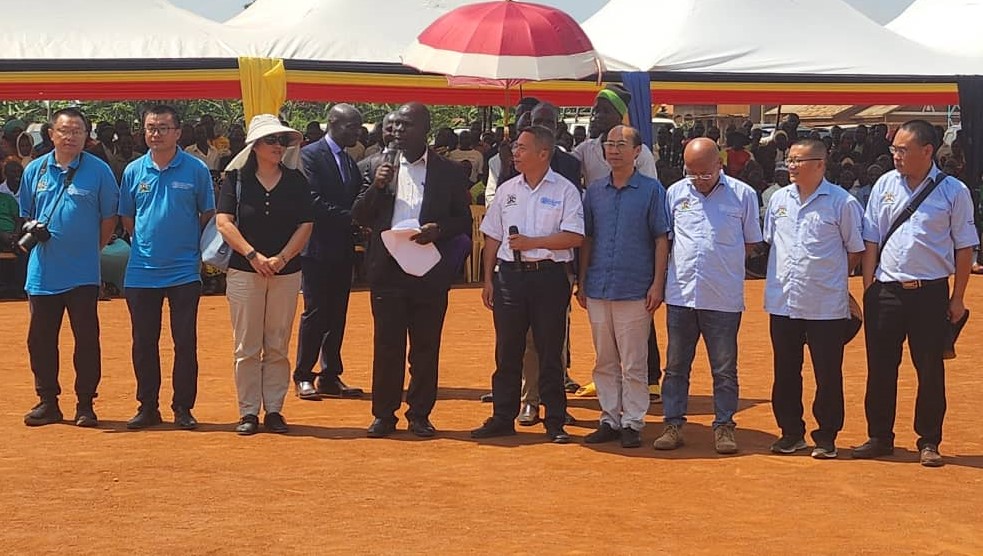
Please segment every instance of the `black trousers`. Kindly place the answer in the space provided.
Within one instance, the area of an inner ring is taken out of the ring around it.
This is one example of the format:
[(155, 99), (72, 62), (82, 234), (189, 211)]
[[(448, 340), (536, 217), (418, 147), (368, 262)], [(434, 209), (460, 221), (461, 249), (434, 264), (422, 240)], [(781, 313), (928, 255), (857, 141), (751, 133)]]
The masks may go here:
[(661, 359), (657, 341), (655, 326), (653, 319), (648, 340), (648, 385), (656, 385), (660, 383), (662, 375), (661, 363)]
[(374, 354), (372, 374), (372, 412), (374, 417), (392, 422), (396, 420), (395, 414), (401, 405), (407, 358), (407, 336), (409, 340), (408, 356), (410, 380), (406, 395), (407, 408), (406, 419), (428, 419), (436, 401), (441, 334), (448, 301), (447, 290), (439, 293), (412, 291), (408, 289), (388, 289), (371, 291), (371, 305), (374, 322)]
[(940, 282), (912, 290), (905, 290), (897, 285), (875, 282), (864, 294), (865, 328), (868, 368), (865, 406), (869, 437), (893, 442), (896, 413), (898, 371), (902, 354), (902, 346), (906, 338), (918, 379), (914, 428), (919, 437), (918, 444), (919, 450), (927, 444), (939, 444), (942, 439), (942, 428), (946, 407), (943, 354), (949, 295), (948, 282)]
[(79, 401), (85, 403), (96, 397), (101, 375), (101, 359), (97, 305), (100, 287), (91, 285), (78, 287), (57, 295), (29, 295), (30, 320), (27, 343), (37, 396), (46, 401), (55, 401), (61, 393), (58, 377), (59, 373), (59, 336), (64, 314), (67, 310), (75, 343), (73, 361), (76, 373), (75, 392)]
[(313, 368), (320, 360), (320, 375), (326, 379), (335, 379), (343, 373), (341, 350), (345, 331), (352, 277), (352, 261), (340, 261), (331, 264), (303, 256), (301, 260), (304, 307), (299, 326), (297, 358), (293, 378), (295, 382), (315, 380)]
[(510, 424), (518, 415), (520, 406), (522, 363), (527, 332), (531, 328), (540, 364), (539, 389), (541, 402), (546, 408), (544, 423), (549, 430), (563, 426), (566, 410), (566, 397), (564, 389), (564, 363), (562, 357), (566, 323), (566, 313), (570, 298), (571, 287), (563, 264), (555, 264), (533, 272), (503, 267), (494, 275), (494, 304), (493, 315), (496, 334), (496, 370), (491, 378), (494, 402), (494, 417)]
[(847, 320), (808, 320), (770, 315), (770, 332), (774, 358), (774, 380), (772, 394), (772, 405), (777, 423), (783, 435), (804, 437), (802, 369), (804, 360), (804, 347), (808, 344), (817, 387), (812, 409), (819, 428), (811, 434), (815, 442), (834, 442), (838, 433), (843, 427), (844, 405), (842, 367)]
[(190, 409), (194, 407), (197, 393), (198, 364), (197, 355), (197, 314), (202, 285), (199, 281), (186, 284), (162, 288), (125, 288), (124, 293), (131, 318), (132, 336), (132, 358), (137, 381), (137, 398), (142, 409), (153, 410), (159, 408), (159, 392), (161, 384), (161, 369), (159, 344), (162, 322), (162, 302), (167, 299), (170, 312), (170, 327), (174, 345), (174, 359), (172, 376), (173, 388), (172, 409), (181, 408)]

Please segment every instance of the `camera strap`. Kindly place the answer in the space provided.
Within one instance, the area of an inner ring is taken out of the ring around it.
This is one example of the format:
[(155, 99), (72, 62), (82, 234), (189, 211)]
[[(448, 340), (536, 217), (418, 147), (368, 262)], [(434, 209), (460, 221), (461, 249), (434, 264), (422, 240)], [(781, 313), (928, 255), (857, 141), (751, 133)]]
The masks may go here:
[[(73, 183), (76, 174), (81, 165), (83, 157), (85, 153), (80, 153), (79, 164), (75, 167), (69, 167), (63, 186), (60, 190), (58, 195), (54, 203), (48, 213), (47, 218), (38, 220), (43, 224), (48, 225), (59, 205), (67, 189), (69, 189)], [(39, 181), (45, 174), (47, 170), (47, 164), (44, 164), (39, 172)], [(35, 186), (35, 209), (37, 209), (37, 199), (38, 195), (37, 186)]]

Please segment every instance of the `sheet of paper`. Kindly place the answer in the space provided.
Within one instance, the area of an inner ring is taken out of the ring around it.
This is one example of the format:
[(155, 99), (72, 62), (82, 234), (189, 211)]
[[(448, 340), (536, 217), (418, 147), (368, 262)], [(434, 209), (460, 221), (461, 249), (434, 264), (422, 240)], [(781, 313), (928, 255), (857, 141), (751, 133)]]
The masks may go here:
[(424, 275), (428, 272), (441, 260), (441, 255), (434, 244), (421, 245), (409, 239), (420, 231), (420, 223), (416, 220), (406, 220), (398, 223), (389, 230), (382, 232), (381, 237), (386, 248), (404, 271), (408, 274), (419, 277)]

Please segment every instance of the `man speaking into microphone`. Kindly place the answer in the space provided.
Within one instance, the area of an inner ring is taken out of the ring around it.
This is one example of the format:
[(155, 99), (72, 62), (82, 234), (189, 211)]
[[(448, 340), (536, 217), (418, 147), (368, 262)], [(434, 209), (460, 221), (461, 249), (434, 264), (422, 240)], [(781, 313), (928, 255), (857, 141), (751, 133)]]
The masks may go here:
[(539, 386), (541, 402), (547, 407), (544, 422), (548, 439), (556, 444), (571, 441), (563, 427), (566, 409), (566, 399), (563, 387), (564, 363), (561, 356), (571, 289), (566, 266), (573, 258), (573, 249), (583, 243), (584, 219), (580, 195), (575, 185), (549, 168), (555, 145), (555, 131), (541, 126), (532, 126), (522, 132), (512, 147), (515, 168), (520, 174), (501, 185), (482, 222), (481, 231), (485, 234), (483, 304), (492, 310), (496, 334), (496, 369), (492, 378), (494, 412), (492, 417), (470, 434), (474, 438), (489, 438), (515, 434), (514, 421), (519, 413), (522, 365), (527, 333), (531, 328), (540, 364)]

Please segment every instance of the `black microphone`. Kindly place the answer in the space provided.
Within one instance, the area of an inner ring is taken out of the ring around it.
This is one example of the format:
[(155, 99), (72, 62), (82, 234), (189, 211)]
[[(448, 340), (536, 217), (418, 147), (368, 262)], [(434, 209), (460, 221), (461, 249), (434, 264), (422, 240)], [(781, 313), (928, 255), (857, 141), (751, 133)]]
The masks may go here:
[(399, 160), (402, 153), (395, 141), (391, 141), (386, 147), (383, 152), (383, 158), (385, 163), (390, 165), (393, 169), (393, 177), (387, 187), (388, 192), (395, 195), (399, 164)]
[[(513, 248), (513, 257), (515, 263), (521, 262), (521, 251)], [(518, 235), (519, 233), (518, 227), (514, 225), (509, 227), (509, 232), (510, 236), (513, 235)]]

